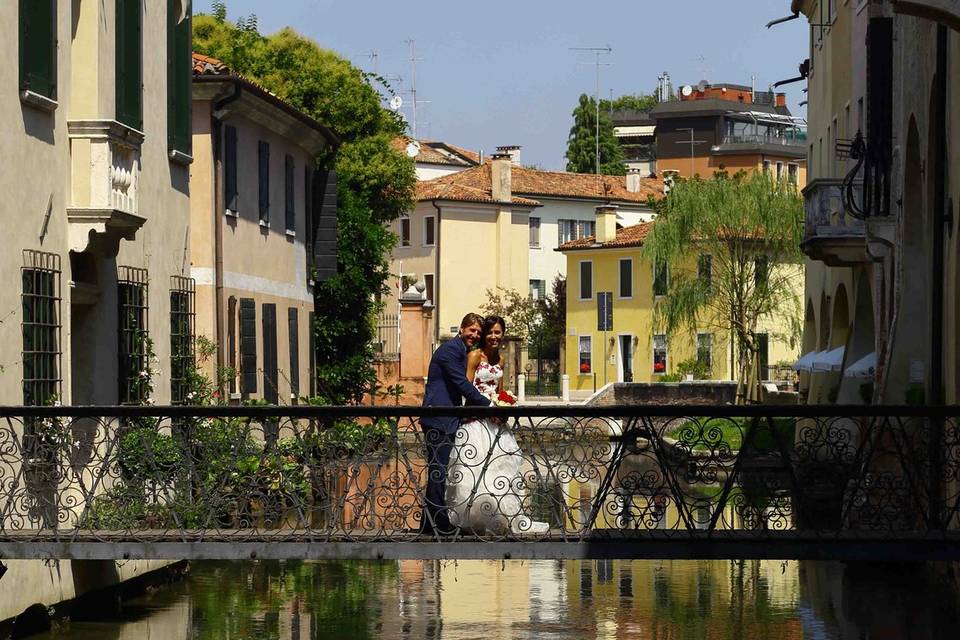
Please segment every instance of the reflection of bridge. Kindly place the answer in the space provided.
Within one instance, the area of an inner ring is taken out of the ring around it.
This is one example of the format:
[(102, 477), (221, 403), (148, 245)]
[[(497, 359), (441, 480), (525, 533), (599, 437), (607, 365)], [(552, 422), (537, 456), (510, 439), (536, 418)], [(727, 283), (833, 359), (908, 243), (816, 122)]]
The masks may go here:
[[(0, 408), (0, 558), (124, 559), (129, 558), (775, 558), (901, 560), (960, 558), (960, 443), (954, 407), (587, 407), (575, 406), (477, 410), (404, 407), (84, 407)], [(459, 472), (476, 482), (466, 508), (488, 508), (508, 492), (522, 500), (523, 514), (499, 512), (500, 528), (441, 536), (419, 533), (423, 489), (428, 471), (418, 419), (426, 415), (498, 416), (518, 438), (520, 454), (498, 445), (475, 447)], [(522, 458), (517, 478), (490, 478), (486, 472), (491, 460), (510, 455)], [(524, 533), (524, 514), (551, 525), (548, 533)]]

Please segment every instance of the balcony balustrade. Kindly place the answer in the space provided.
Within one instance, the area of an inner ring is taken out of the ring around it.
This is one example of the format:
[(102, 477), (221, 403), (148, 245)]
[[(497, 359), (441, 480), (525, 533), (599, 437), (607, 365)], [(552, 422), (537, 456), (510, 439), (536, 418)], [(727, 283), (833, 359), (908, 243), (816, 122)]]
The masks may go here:
[(763, 145), (805, 148), (807, 142), (805, 138), (782, 136), (774, 136), (762, 134), (726, 134), (722, 140), (722, 145), (730, 145), (734, 144), (743, 145)]
[(831, 266), (850, 266), (863, 263), (869, 260), (866, 250), (864, 222), (845, 211), (842, 196), (843, 180), (819, 178), (809, 183), (803, 191), (805, 203), (805, 224), (802, 248), (810, 258), (821, 261)]

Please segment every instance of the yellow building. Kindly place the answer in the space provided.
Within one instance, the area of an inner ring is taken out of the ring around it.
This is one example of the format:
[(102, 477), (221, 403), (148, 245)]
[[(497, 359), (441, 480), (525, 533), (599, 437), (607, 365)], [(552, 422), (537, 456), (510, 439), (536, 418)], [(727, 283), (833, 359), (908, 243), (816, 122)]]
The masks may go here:
[[(665, 268), (655, 275), (652, 264), (640, 254), (643, 242), (654, 223), (649, 222), (620, 229), (616, 229), (616, 207), (602, 206), (596, 209), (597, 235), (566, 243), (559, 248), (567, 257), (566, 367), (572, 390), (589, 391), (612, 382), (652, 382), (660, 380), (663, 375), (676, 373), (679, 362), (695, 358), (707, 367), (713, 380), (733, 379), (737, 363), (731, 363), (730, 335), (707, 329), (669, 336), (654, 328), (654, 308), (657, 296), (666, 295), (670, 274)], [(777, 363), (796, 360), (797, 350), (772, 336), (785, 334), (780, 320), (774, 318), (761, 327), (760, 340), (761, 378), (773, 379)], [(689, 267), (707, 275), (711, 258), (691, 255)], [(798, 290), (802, 283), (799, 266), (779, 265), (775, 268), (796, 269)]]

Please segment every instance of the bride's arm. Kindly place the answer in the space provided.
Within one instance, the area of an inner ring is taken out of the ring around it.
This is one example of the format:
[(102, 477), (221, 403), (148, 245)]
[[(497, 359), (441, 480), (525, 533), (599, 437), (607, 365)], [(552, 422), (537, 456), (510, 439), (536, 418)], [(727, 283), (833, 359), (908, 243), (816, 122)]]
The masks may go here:
[(481, 360), (481, 353), (479, 349), (469, 352), (467, 356), (467, 361), (466, 378), (469, 384), (473, 385), (477, 368)]

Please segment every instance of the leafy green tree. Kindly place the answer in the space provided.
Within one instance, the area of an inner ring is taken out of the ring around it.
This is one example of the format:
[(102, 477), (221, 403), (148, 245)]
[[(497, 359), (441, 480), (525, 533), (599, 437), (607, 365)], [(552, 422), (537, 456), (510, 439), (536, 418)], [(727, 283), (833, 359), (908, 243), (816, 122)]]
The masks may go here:
[(622, 95), (612, 100), (601, 99), (600, 104), (601, 111), (613, 112), (618, 111), (630, 110), (642, 112), (648, 112), (652, 110), (658, 102), (655, 95), (647, 94)]
[[(576, 107), (573, 111), (574, 123), (569, 133), (567, 151), (565, 156), (567, 160), (566, 171), (581, 173), (596, 173), (597, 117), (596, 102), (592, 97), (582, 94)], [(624, 175), (626, 171), (624, 154), (613, 133), (613, 125), (607, 113), (601, 109), (599, 113), (599, 131), (600, 173), (610, 175)]]
[(535, 348), (536, 357), (549, 358), (559, 357), (560, 345), (565, 336), (566, 306), (566, 279), (559, 275), (553, 280), (551, 293), (538, 302), (540, 323), (533, 329), (529, 344)]
[[(732, 177), (720, 172), (709, 180), (698, 178), (677, 181), (668, 196), (659, 205), (659, 214), (643, 248), (644, 255), (655, 264), (667, 266), (667, 295), (659, 298), (655, 306), (655, 322), (670, 334), (682, 331), (710, 330), (731, 336), (740, 355), (738, 367), (739, 397), (744, 398), (755, 391), (760, 346), (757, 334), (759, 324), (779, 329), (767, 332), (770, 338), (795, 343), (802, 330), (802, 256), (800, 248), (803, 213), (802, 199), (792, 184), (774, 181), (763, 172), (739, 173)], [(709, 268), (701, 257), (709, 256)]]
[(287, 27), (268, 37), (259, 33), (255, 15), (228, 22), (225, 3), (215, 3), (213, 15), (197, 15), (194, 20), (194, 50), (222, 60), (229, 67), (261, 85), (335, 131), (343, 143), (336, 152), (317, 159), (319, 169), (336, 169), (338, 177), (338, 275), (316, 286), (316, 341), (318, 388), (327, 401), (338, 404), (359, 402), (374, 377), (372, 344), (377, 294), (384, 291), (389, 275), (387, 257), (397, 238), (384, 226), (412, 207), (415, 176), (413, 161), (391, 147), (391, 140), (405, 131), (403, 118), (383, 108), (379, 88), (385, 87), (384, 79), (364, 73), (339, 56)]

